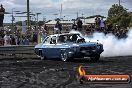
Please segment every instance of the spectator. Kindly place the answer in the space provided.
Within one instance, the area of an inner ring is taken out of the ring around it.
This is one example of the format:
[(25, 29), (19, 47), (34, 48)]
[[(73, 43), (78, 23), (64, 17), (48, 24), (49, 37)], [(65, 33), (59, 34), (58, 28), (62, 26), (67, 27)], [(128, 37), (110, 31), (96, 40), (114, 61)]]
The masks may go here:
[(16, 45), (15, 36), (14, 35), (10, 35), (11, 41), (11, 45)]
[(29, 45), (29, 41), (28, 37), (24, 37), (23, 42), (24, 45)]
[(11, 39), (8, 33), (6, 33), (4, 37), (4, 46), (11, 45)]
[(82, 24), (83, 24), (81, 20), (79, 19), (78, 18), (77, 25), (78, 31), (81, 31), (82, 29)]
[(18, 41), (19, 43), (18, 36), (15, 36), (15, 40), (16, 44), (14, 45), (18, 45), (19, 44)]
[(98, 17), (96, 17), (95, 20), (95, 24), (97, 27), (98, 23)]
[(97, 17), (95, 19), (95, 24), (96, 28), (95, 26), (96, 30), (99, 30), (100, 19), (101, 18)]
[(103, 20), (103, 16), (100, 21), (100, 31), (103, 32), (105, 28), (105, 21)]
[(42, 38), (41, 42), (45, 39), (47, 35), (46, 30), (42, 30)]
[(77, 30), (77, 26), (75, 22), (75, 20), (72, 26), (72, 29)]
[(3, 23), (5, 10), (3, 7), (3, 5), (1, 3), (0, 10), (0, 27), (3, 27)]
[(0, 46), (4, 45), (4, 41), (2, 37), (0, 35)]
[(107, 33), (110, 33), (110, 30), (111, 32), (113, 27), (111, 23), (107, 25)]
[(55, 33), (58, 33), (56, 34), (61, 33), (62, 29), (62, 25), (58, 20), (55, 26)]
[(37, 43), (37, 33), (35, 32), (33, 32), (33, 43)]
[(47, 33), (47, 29), (48, 29), (46, 24), (44, 24), (44, 28), (46, 31)]

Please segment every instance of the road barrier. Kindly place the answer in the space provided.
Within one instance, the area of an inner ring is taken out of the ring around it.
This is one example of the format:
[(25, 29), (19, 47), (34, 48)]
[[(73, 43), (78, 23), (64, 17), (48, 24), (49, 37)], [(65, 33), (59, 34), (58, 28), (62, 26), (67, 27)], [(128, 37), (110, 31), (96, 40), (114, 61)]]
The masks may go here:
[(34, 52), (34, 46), (32, 45), (13, 45), (9, 46), (0, 46), (0, 59), (7, 58), (17, 58), (15, 57), (25, 58), (25, 56), (28, 57), (36, 57), (35, 53)]

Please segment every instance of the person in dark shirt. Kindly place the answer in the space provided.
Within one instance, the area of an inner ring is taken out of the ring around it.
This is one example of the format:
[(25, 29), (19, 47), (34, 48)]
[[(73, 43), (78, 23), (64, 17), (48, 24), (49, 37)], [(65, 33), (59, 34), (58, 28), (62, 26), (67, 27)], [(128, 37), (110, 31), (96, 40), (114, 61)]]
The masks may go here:
[(5, 10), (3, 7), (3, 5), (1, 3), (0, 10), (0, 27), (3, 27), (3, 23)]
[(59, 33), (61, 33), (62, 29), (62, 25), (58, 20), (55, 26), (55, 28), (59, 29), (57, 30), (56, 31), (57, 35)]
[(107, 28), (106, 33), (111, 33), (113, 27), (111, 23), (107, 25)]
[(83, 24), (81, 20), (79, 19), (78, 18), (77, 25), (78, 31), (81, 31), (82, 27), (82, 23)]
[(75, 22), (75, 20), (72, 26), (72, 29), (77, 30), (77, 26)]

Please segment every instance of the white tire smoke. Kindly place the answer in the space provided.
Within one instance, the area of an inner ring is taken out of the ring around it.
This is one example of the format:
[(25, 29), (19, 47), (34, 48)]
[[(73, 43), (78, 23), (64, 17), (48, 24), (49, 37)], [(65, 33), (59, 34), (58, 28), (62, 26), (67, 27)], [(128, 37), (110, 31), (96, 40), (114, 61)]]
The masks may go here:
[[(117, 39), (113, 34), (109, 34), (105, 35), (102, 33), (93, 33), (92, 38), (90, 37), (83, 36), (88, 43), (89, 41), (92, 42), (97, 42), (97, 40), (99, 40), (98, 42), (102, 43), (104, 48), (104, 51), (101, 56), (106, 57), (122, 56), (131, 56), (132, 54), (132, 30), (130, 29), (127, 35), (129, 36), (125, 39)], [(70, 33), (78, 33), (82, 34), (80, 32), (72, 30)]]

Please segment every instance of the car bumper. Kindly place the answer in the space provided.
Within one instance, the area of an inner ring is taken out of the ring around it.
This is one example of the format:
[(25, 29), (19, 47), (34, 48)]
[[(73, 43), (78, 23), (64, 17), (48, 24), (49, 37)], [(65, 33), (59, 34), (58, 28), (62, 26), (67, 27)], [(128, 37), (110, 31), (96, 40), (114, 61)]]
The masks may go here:
[(105, 50), (85, 50), (81, 51), (77, 53), (75, 53), (77, 54), (73, 56), (77, 57), (88, 57), (93, 56), (99, 54), (100, 54)]

